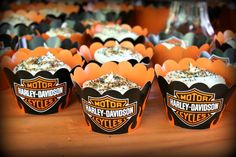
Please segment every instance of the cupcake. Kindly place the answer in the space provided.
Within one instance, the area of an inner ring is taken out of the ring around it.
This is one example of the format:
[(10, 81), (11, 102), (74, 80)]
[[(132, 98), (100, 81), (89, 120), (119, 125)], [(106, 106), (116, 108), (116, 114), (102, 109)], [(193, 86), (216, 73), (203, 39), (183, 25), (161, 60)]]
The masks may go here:
[(152, 67), (148, 69), (142, 64), (136, 64), (133, 66), (128, 62), (122, 62), (118, 64), (112, 62), (108, 62), (100, 66), (95, 63), (91, 63), (87, 64), (85, 68), (77, 67), (71, 76), (76, 85), (77, 92), (80, 100), (85, 117), (87, 123), (93, 131), (101, 133), (110, 134), (117, 134), (126, 133), (131, 131), (137, 128), (140, 124), (142, 116), (144, 112), (145, 107), (147, 98), (152, 82), (154, 75), (154, 71)]
[(91, 28), (86, 30), (87, 34), (90, 35), (93, 41), (97, 41), (103, 43), (104, 43), (109, 40), (115, 40), (120, 43), (121, 42), (126, 40), (130, 41), (134, 44), (140, 43), (144, 43), (145, 39), (144, 37), (146, 36), (148, 32), (146, 28), (143, 29), (139, 26), (134, 26), (132, 29), (129, 25), (125, 24), (119, 25), (110, 23), (110, 24), (103, 25), (105, 24), (98, 24), (91, 26)]
[(136, 45), (134, 45), (130, 42), (128, 41), (124, 41), (120, 43), (120, 44), (115, 41), (110, 40), (112, 41), (107, 41), (104, 45), (98, 42), (93, 43), (89, 48), (85, 47), (81, 47), (79, 53), (85, 58), (87, 62), (91, 61), (95, 61), (101, 64), (111, 61), (117, 62), (118, 63), (124, 61), (128, 61), (133, 64), (138, 63), (150, 64), (149, 63), (151, 58), (153, 54), (153, 50), (149, 47), (145, 47), (144, 45), (140, 43)]
[(2, 17), (3, 17), (0, 22), (0, 32), (3, 34), (7, 34), (15, 36), (15, 35), (20, 36), (22, 36), (26, 34), (30, 34), (35, 33), (35, 29), (38, 25), (43, 19), (43, 17), (35, 12), (36, 11), (30, 11), (28, 12), (24, 10), (19, 10), (16, 12), (10, 11), (6, 11), (4, 12)]
[(178, 63), (172, 60), (168, 60), (164, 62), (162, 66), (158, 64), (155, 65), (155, 70), (157, 77), (158, 82), (164, 99), (164, 102), (169, 120), (175, 125), (186, 128), (193, 129), (203, 129), (212, 127), (217, 124), (222, 114), (222, 112), (229, 99), (231, 94), (235, 87), (236, 79), (236, 71), (232, 66), (224, 64), (221, 60), (214, 61), (204, 58), (200, 58), (196, 60), (189, 58), (184, 58), (178, 62)]
[(73, 20), (66, 20), (63, 22), (59, 19), (55, 20), (52, 20), (49, 25), (40, 25), (38, 29), (39, 34), (35, 35), (31, 35), (23, 36), (21, 42), (24, 42), (25, 39), (27, 45), (25, 47), (29, 48), (30, 49), (34, 49), (39, 46), (44, 46), (45, 44), (49, 47), (60, 47), (66, 49), (79, 48), (79, 46), (85, 43), (85, 38), (83, 34), (84, 30), (85, 32), (85, 27), (79, 22), (77, 22)]
[(25, 49), (23, 48), (18, 50), (12, 57), (4, 56), (2, 60), (2, 66), (5, 67), (4, 70), (13, 91), (17, 99), (18, 104), (20, 108), (26, 113), (35, 114), (49, 114), (58, 112), (69, 105), (70, 96), (72, 91), (73, 84), (71, 80), (70, 75), (71, 69), (78, 65), (82, 66), (84, 61), (82, 59), (78, 54), (74, 55), (69, 51), (58, 48), (49, 48), (39, 47), (33, 50)]

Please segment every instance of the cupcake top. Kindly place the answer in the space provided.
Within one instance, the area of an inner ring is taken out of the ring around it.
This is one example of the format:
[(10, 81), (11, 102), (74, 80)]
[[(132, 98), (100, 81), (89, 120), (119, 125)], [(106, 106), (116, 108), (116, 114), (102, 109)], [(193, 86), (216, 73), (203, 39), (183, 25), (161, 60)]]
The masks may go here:
[(108, 74), (103, 75), (100, 77), (93, 80), (89, 80), (83, 83), (82, 87), (84, 88), (89, 87), (95, 89), (101, 93), (101, 94), (108, 90), (115, 90), (123, 94), (128, 90), (133, 88), (137, 88), (141, 89), (141, 87), (136, 84), (137, 83), (132, 82), (125, 78), (117, 74), (112, 73), (108, 73)]
[(58, 36), (58, 35), (66, 37), (66, 38), (70, 38), (73, 33), (77, 33), (77, 32), (70, 28), (65, 26), (65, 27), (63, 26), (59, 28), (52, 28), (48, 31), (46, 33), (48, 36), (53, 37)]
[(186, 48), (186, 45), (184, 41), (180, 39), (175, 37), (172, 37), (165, 40), (161, 40), (159, 43), (165, 46), (169, 49), (170, 49), (175, 46), (179, 46), (185, 48)]
[(35, 74), (40, 71), (48, 71), (52, 73), (53, 73), (62, 68), (68, 69), (70, 72), (71, 68), (63, 62), (57, 59), (52, 53), (48, 52), (44, 55), (39, 57), (30, 57), (26, 60), (23, 61), (14, 68), (13, 72), (15, 73), (20, 70), (24, 70), (29, 72), (34, 75)]
[(184, 83), (189, 87), (196, 83), (203, 83), (207, 85), (210, 88), (216, 84), (226, 84), (226, 83), (223, 77), (214, 73), (211, 72), (205, 69), (198, 68), (197, 66), (194, 66), (191, 64), (190, 63), (188, 69), (180, 70), (176, 70), (168, 72), (165, 78), (168, 83), (170, 83), (174, 81), (179, 81)]
[(115, 61), (119, 62), (128, 60), (133, 59), (137, 60), (139, 62), (144, 57), (141, 54), (134, 50), (129, 48), (123, 47), (118, 44), (117, 44), (114, 46), (104, 47), (97, 50), (94, 54), (94, 59), (99, 62), (102, 63), (108, 62), (111, 61)]
[(11, 24), (12, 26), (22, 23), (28, 26), (29, 25), (34, 22), (35, 21), (33, 21), (30, 19), (22, 15), (18, 14), (11, 14), (11, 15), (2, 19), (1, 20), (0, 24), (1, 23), (5, 22)]
[(108, 25), (104, 26), (103, 26), (100, 31), (95, 33), (94, 36), (94, 37), (98, 37), (99, 38), (103, 41), (104, 41), (109, 38), (114, 38), (119, 41), (121, 41), (126, 38), (133, 38), (131, 39), (135, 40), (139, 37), (138, 36), (137, 34), (130, 31), (121, 27), (122, 26), (116, 25), (112, 26)]

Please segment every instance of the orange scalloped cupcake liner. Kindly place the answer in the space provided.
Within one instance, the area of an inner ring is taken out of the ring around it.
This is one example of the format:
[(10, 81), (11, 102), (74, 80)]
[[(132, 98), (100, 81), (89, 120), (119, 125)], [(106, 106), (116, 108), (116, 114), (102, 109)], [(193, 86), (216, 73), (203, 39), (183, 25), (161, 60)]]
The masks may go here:
[(200, 68), (206, 69), (212, 72), (222, 76), (224, 79), (225, 77), (226, 82), (229, 87), (234, 85), (236, 82), (236, 70), (233, 66), (227, 65), (223, 62), (219, 60), (212, 61), (206, 58), (200, 58), (196, 60), (195, 60), (191, 58), (184, 58), (177, 62), (173, 60), (168, 60), (164, 62), (162, 66), (158, 64), (155, 65), (155, 70), (157, 74), (163, 77), (170, 71), (177, 70), (187, 69), (190, 63), (194, 66), (196, 66)]
[(158, 64), (162, 64), (167, 60), (169, 59), (178, 62), (183, 58), (191, 58), (195, 59), (199, 58), (200, 55), (202, 51), (208, 51), (210, 48), (209, 44), (205, 44), (203, 45), (199, 48), (196, 46), (190, 46), (186, 48), (183, 48), (179, 46), (175, 46), (170, 49), (161, 44), (157, 44), (156, 46), (152, 46), (154, 47), (154, 51), (153, 62)]
[(229, 30), (225, 30), (224, 32), (219, 31), (214, 37), (214, 40), (212, 41), (217, 40), (220, 44), (221, 45), (230, 39), (233, 39), (231, 38), (236, 37), (236, 33), (232, 32), (234, 31)]
[[(85, 68), (77, 67), (71, 75), (72, 80), (76, 83), (78, 93), (84, 113), (85, 119), (90, 129), (96, 132), (108, 134), (118, 134), (127, 133), (132, 131), (140, 126), (141, 121), (146, 104), (147, 99), (150, 88), (153, 80), (154, 74), (154, 69), (145, 67), (143, 64), (136, 64), (133, 66), (128, 62), (124, 61), (117, 64), (113, 62), (108, 62), (100, 66), (95, 63), (89, 63)], [(123, 94), (117, 91), (109, 90), (101, 94), (95, 89), (89, 87), (83, 88), (82, 85), (85, 81), (95, 79), (99, 77), (108, 73), (112, 73), (120, 75), (137, 84), (142, 87), (142, 89), (134, 88), (127, 91)], [(128, 115), (120, 115), (116, 117), (112, 117), (113, 112), (121, 113), (125, 109), (129, 108), (130, 114)], [(93, 113), (91, 109), (98, 110), (102, 113), (106, 113), (106, 115), (104, 114), (97, 115)], [(114, 105), (113, 107), (107, 106), (99, 106), (105, 103)], [(106, 123), (98, 123), (101, 121), (106, 121)], [(119, 104), (122, 102), (122, 106)]]
[(1, 66), (3, 67), (7, 67), (13, 70), (15, 66), (19, 64), (24, 60), (25, 60), (30, 57), (35, 56), (40, 56), (44, 55), (49, 51), (57, 58), (62, 61), (66, 64), (70, 66), (72, 68), (78, 65), (79, 65), (83, 66), (84, 62), (84, 61), (80, 55), (79, 54), (71, 55), (75, 53), (61, 48), (53, 48), (37, 47), (36, 49), (32, 50), (31, 50), (24, 48), (19, 49), (16, 53), (14, 53), (12, 57), (6, 56), (5, 55), (2, 59)]

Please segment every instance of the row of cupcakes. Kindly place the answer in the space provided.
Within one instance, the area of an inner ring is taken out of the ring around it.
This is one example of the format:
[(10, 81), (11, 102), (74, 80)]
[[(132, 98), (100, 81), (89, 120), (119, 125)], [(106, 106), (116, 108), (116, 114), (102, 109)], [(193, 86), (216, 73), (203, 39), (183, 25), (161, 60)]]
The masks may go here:
[[(112, 23), (108, 24), (95, 24), (88, 28), (84, 27), (80, 22), (70, 21), (65, 22), (57, 21), (53, 25), (57, 27), (49, 29), (43, 29), (45, 33), (39, 33), (36, 35), (27, 35), (20, 38), (19, 41), (18, 46), (33, 49), (39, 46), (43, 46), (45, 44), (51, 47), (61, 47), (67, 49), (75, 48), (79, 48), (79, 46), (84, 44), (89, 45), (94, 42), (99, 42), (104, 43), (109, 40), (115, 40), (118, 42), (126, 41), (130, 41), (134, 44), (140, 43), (144, 43), (149, 46), (153, 47), (155, 53), (154, 54), (154, 63), (162, 64), (166, 59), (173, 59), (177, 61), (185, 57), (191, 57), (195, 59), (199, 57), (205, 57), (213, 59), (222, 59), (226, 62), (231, 64), (235, 64), (235, 44), (236, 42), (235, 37), (235, 33), (227, 29), (224, 33), (226, 37), (220, 32), (214, 36), (213, 40), (203, 35), (197, 35), (193, 33), (188, 33), (184, 35), (176, 35), (170, 36), (170, 35), (161, 33), (156, 36), (152, 34), (148, 34), (148, 30), (139, 26), (130, 27), (129, 25), (125, 24), (120, 24), (122, 25)], [(3, 34), (1, 38), (4, 45), (9, 44), (8, 40), (12, 37)], [(171, 52), (176, 53), (173, 56)]]
[[(79, 97), (85, 117), (87, 123), (93, 131), (112, 134), (126, 133), (138, 127), (140, 124), (148, 96), (154, 77), (154, 71), (155, 71), (167, 111), (169, 119), (176, 125), (188, 128), (209, 128), (217, 123), (230, 96), (235, 88), (236, 72), (232, 65), (226, 64), (220, 60), (211, 61), (205, 58), (200, 58), (196, 60), (189, 58), (182, 59), (178, 62), (171, 60), (167, 60), (161, 65), (156, 63), (154, 68), (146, 66), (140, 63), (132, 64), (126, 61), (122, 61), (118, 63), (108, 61), (102, 64), (98, 64), (93, 62), (87, 64), (84, 58), (89, 59), (88, 55), (93, 56), (96, 49), (104, 49), (102, 45), (97, 43), (90, 49), (92, 53), (87, 53), (89, 49), (85, 47), (81, 47), (79, 52), (72, 52), (59, 48), (49, 48), (39, 47), (34, 50), (24, 49), (19, 49), (12, 57), (4, 56), (2, 60), (2, 65), (12, 88), (17, 99), (18, 104), (26, 113), (41, 114), (55, 113), (69, 105), (70, 95), (74, 88)], [(146, 48), (139, 44), (135, 49), (144, 51)], [(117, 47), (116, 42), (108, 42), (107, 46)], [(86, 52), (87, 56), (81, 57), (82, 52)], [(124, 47), (128, 43), (123, 43)], [(146, 49), (146, 51), (151, 52), (151, 50)]]
[[(166, 40), (162, 40), (154, 46), (151, 42), (145, 42), (145, 46), (141, 44), (144, 38), (147, 33), (147, 29), (143, 29), (138, 26), (132, 28), (125, 24), (120, 25), (112, 24), (106, 25), (102, 25), (98, 24), (91, 28), (86, 30), (90, 36), (90, 40), (83, 40), (88, 44), (94, 43), (89, 46), (90, 52), (88, 52), (84, 45), (80, 46), (76, 40), (82, 40), (86, 38), (80, 38), (76, 35), (72, 36), (71, 39), (73, 43), (65, 39), (63, 41), (63, 35), (60, 39), (54, 38), (48, 38), (47, 34), (43, 34), (40, 38), (40, 36), (34, 37), (30, 36), (26, 36), (22, 39), (20, 43), (17, 42), (17, 37), (12, 38), (6, 35), (1, 35), (1, 39), (4, 45), (11, 47), (10, 50), (6, 49), (5, 51), (13, 53), (12, 49), (16, 46), (22, 45), (27, 48), (34, 49), (45, 44), (49, 47), (57, 47), (56, 45), (62, 45), (60, 47), (68, 49), (76, 48), (83, 47), (82, 55), (84, 56), (87, 61), (94, 60), (94, 49), (97, 45), (97, 47), (113, 45), (114, 47), (114, 41), (108, 41), (111, 40), (116, 40), (118, 44), (122, 47), (131, 48), (139, 47), (139, 57), (134, 60), (134, 62), (143, 62), (148, 64), (152, 58), (153, 63), (163, 64), (165, 60), (170, 59), (177, 61), (183, 58), (188, 57), (196, 59), (201, 57), (202, 52), (207, 51), (215, 47), (212, 46), (215, 42), (217, 45), (219, 38), (223, 42), (220, 37), (216, 36), (213, 44), (203, 43), (202, 47), (192, 46), (182, 46), (182, 40), (177, 38), (172, 37)], [(225, 50), (229, 51), (228, 56), (224, 56), (230, 58), (230, 60), (235, 60), (235, 48), (228, 46), (230, 48), (225, 48)], [(225, 31), (225, 34), (229, 34), (228, 36), (229, 40), (232, 40), (231, 45), (235, 40), (235, 34), (230, 31)], [(205, 52), (207, 55), (207, 57), (211, 56), (211, 52)], [(109, 53), (110, 61), (114, 53)], [(223, 44), (221, 47), (227, 47), (228, 44)], [(132, 50), (130, 51), (125, 51), (132, 54)], [(146, 47), (149, 51), (144, 51)], [(117, 58), (120, 54), (114, 56)], [(126, 60), (127, 54), (123, 60)], [(233, 61), (229, 63), (234, 63)], [(115, 47), (118, 48), (119, 46)], [(150, 49), (153, 48), (153, 50)]]

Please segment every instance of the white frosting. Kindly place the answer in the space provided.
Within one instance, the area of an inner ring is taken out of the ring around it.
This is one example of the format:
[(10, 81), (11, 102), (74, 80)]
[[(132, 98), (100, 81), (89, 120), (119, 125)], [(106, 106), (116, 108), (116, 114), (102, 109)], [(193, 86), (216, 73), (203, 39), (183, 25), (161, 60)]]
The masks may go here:
[(207, 85), (210, 88), (215, 85), (218, 84), (226, 84), (226, 83), (223, 77), (207, 70), (201, 69), (197, 67), (195, 67), (190, 64), (189, 69), (183, 70), (177, 70), (168, 72), (165, 78), (168, 83), (170, 83), (174, 81), (179, 81), (184, 83), (189, 87), (196, 83), (203, 83)]
[(52, 28), (48, 31), (45, 33), (49, 36), (52, 37), (59, 36), (57, 35), (63, 36), (67, 38), (70, 38), (73, 33), (77, 33), (72, 29), (67, 27), (63, 28)]
[(109, 38), (114, 38), (120, 42), (121, 41), (126, 38), (130, 38), (134, 40), (136, 40), (138, 37), (138, 35), (130, 31), (123, 28), (118, 25), (114, 25), (116, 26), (103, 26), (102, 30), (101, 31), (94, 34), (94, 37), (98, 37), (99, 38), (103, 41), (104, 41)]
[(101, 93), (99, 94), (103, 94), (105, 91), (110, 90), (115, 90), (123, 94), (128, 90), (133, 88), (137, 88), (141, 89), (141, 87), (125, 78), (119, 75), (111, 73), (104, 75), (98, 78), (93, 80), (89, 80), (83, 83), (82, 87), (84, 88), (89, 87), (95, 89)]
[(33, 75), (40, 71), (48, 71), (52, 73), (54, 73), (58, 70), (62, 68), (65, 68), (69, 70), (70, 72), (71, 68), (68, 65), (61, 61), (56, 58), (52, 53), (48, 52), (47, 53), (47, 54), (43, 56), (37, 57), (31, 57), (26, 60), (23, 61), (14, 68), (13, 72), (15, 73), (20, 70), (24, 70), (29, 72)]
[(139, 63), (143, 58), (143, 56), (139, 53), (131, 49), (126, 48), (119, 45), (116, 45), (112, 47), (106, 47), (98, 49), (94, 54), (94, 56), (95, 60), (103, 64), (103, 63), (111, 61), (115, 61), (119, 62), (126, 61), (132, 59), (134, 59), (138, 61)]

